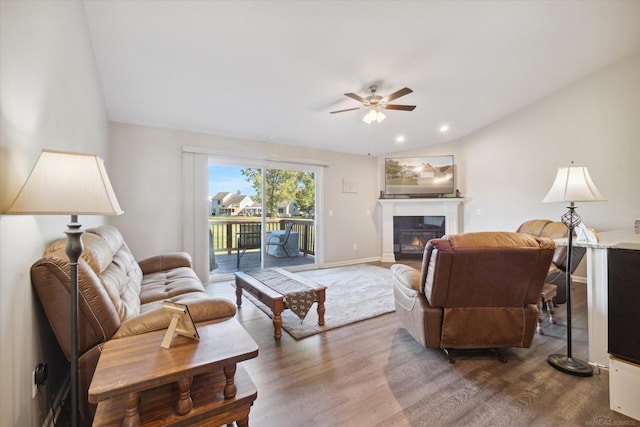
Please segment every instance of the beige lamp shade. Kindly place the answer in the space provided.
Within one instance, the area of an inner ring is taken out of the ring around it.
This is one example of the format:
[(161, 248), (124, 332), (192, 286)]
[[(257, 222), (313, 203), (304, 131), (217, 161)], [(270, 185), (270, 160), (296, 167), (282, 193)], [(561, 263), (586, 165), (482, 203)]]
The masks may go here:
[(606, 200), (595, 186), (591, 178), (587, 167), (579, 166), (571, 166), (558, 168), (557, 174), (554, 182), (548, 193), (543, 200), (543, 203), (564, 202), (579, 202), (602, 201)]
[(13, 203), (5, 213), (9, 214), (60, 215), (66, 214), (73, 215), (119, 215), (123, 213), (120, 207), (105, 169), (103, 160), (95, 155), (91, 154), (43, 150), (37, 162)]

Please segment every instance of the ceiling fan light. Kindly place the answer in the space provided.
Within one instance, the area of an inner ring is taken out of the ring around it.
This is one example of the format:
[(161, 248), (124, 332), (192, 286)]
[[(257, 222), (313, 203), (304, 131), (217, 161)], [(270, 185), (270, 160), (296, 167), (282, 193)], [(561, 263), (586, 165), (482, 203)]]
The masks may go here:
[(377, 113), (375, 110), (371, 110), (363, 117), (363, 121), (368, 124), (371, 124), (377, 117)]
[(386, 116), (381, 112), (377, 112), (376, 119), (378, 123), (382, 122), (385, 118)]

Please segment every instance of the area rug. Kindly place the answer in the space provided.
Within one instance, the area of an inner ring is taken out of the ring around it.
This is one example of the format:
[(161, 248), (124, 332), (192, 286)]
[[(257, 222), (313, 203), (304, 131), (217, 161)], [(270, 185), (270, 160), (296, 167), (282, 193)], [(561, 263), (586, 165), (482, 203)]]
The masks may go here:
[[(295, 273), (327, 287), (325, 306), (325, 326), (317, 325), (318, 319), (315, 303), (303, 321), (289, 310), (283, 311), (282, 316), (283, 323), (282, 328), (297, 340), (336, 328), (391, 312), (395, 311), (393, 295), (392, 277), (389, 269), (370, 265), (355, 265), (348, 266), (300, 272)], [(270, 309), (246, 292), (242, 295), (251, 301), (269, 316), (273, 317)]]

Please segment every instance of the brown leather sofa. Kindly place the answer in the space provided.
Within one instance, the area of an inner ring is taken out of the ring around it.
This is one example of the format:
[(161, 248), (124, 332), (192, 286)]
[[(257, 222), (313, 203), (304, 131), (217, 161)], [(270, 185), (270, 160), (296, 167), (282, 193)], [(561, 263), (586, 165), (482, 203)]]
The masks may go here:
[(451, 349), (479, 349), (509, 347), (530, 347), (536, 328), (538, 313), (537, 305), (555, 248), (553, 240), (509, 232), (481, 232), (445, 236), (439, 239), (430, 240), (425, 247), (421, 272), (407, 265), (394, 264), (391, 268), (393, 278), (395, 306), (402, 325), (424, 347)]
[[(196, 323), (220, 321), (235, 316), (236, 308), (232, 301), (210, 297), (192, 269), (190, 256), (185, 253), (171, 253), (136, 262), (122, 235), (117, 228), (108, 225), (86, 230), (82, 237), (84, 249), (78, 265), (79, 293), (78, 333), (80, 410), (83, 419), (91, 421), (96, 407), (88, 402), (88, 389), (104, 343), (109, 340), (166, 328), (171, 320), (169, 314), (162, 308), (162, 302), (166, 300), (188, 305), (190, 312)], [(62, 239), (51, 244), (41, 259), (34, 263), (31, 269), (31, 279), (59, 344), (68, 360), (70, 359), (70, 266), (64, 250), (66, 239)]]
[[(555, 304), (561, 304), (566, 302), (566, 287), (567, 255), (568, 251), (566, 245), (557, 245), (545, 282), (557, 285), (557, 293), (553, 300)], [(517, 232), (553, 239), (559, 239), (568, 237), (568, 229), (566, 225), (561, 222), (554, 222), (544, 219), (536, 219), (524, 222), (517, 230)], [(573, 246), (571, 268), (572, 275), (586, 252), (586, 248), (583, 247)]]

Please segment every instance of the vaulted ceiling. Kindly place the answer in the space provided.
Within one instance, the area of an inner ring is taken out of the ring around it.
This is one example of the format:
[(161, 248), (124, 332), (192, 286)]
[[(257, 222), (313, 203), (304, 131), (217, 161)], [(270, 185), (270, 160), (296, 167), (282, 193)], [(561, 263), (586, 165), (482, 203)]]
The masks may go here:
[[(149, 125), (360, 154), (379, 155), (459, 139), (618, 61), (640, 51), (640, 0), (520, 1), (213, 1), (85, 0), (85, 11), (109, 117), (113, 121)], [(393, 103), (418, 105), (414, 112), (387, 111), (383, 123), (364, 124), (364, 110), (333, 114), (329, 111), (358, 107), (357, 103), (343, 94), (350, 91), (366, 97), (370, 84), (378, 84), (378, 93), (384, 96), (406, 86), (415, 91)], [(443, 134), (438, 130), (443, 123), (451, 128)], [(406, 138), (402, 144), (395, 141), (398, 135)]]

